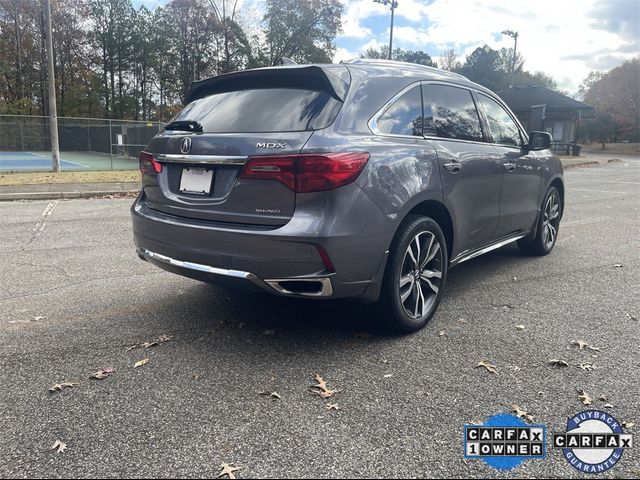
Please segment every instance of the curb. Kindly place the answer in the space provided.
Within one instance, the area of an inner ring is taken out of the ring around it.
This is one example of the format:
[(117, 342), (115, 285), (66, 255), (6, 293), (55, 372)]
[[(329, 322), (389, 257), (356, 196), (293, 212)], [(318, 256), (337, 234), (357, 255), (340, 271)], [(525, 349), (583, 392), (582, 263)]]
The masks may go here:
[(0, 193), (0, 201), (34, 200), (72, 199), (86, 199), (96, 197), (101, 197), (111, 195), (123, 196), (132, 195), (137, 195), (139, 190), (111, 190), (107, 191), (94, 191), (72, 192), (22, 192)]
[(583, 167), (599, 166), (601, 162), (595, 161), (585, 161), (585, 162), (570, 164), (563, 165), (563, 168), (566, 169), (576, 168)]

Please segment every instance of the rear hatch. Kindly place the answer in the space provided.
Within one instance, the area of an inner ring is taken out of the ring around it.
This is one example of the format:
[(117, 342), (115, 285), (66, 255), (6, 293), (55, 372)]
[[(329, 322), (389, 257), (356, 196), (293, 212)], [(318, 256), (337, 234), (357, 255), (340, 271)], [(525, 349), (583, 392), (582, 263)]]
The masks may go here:
[(285, 166), (276, 162), (263, 162), (248, 173), (247, 162), (257, 157), (274, 158), (298, 154), (315, 130), (329, 126), (335, 119), (348, 89), (349, 75), (345, 66), (290, 66), (246, 71), (216, 77), (193, 84), (187, 97), (187, 106), (150, 143), (141, 157), (145, 202), (149, 208), (177, 216), (221, 222), (249, 224), (275, 227), (287, 223), (293, 215), (295, 207), (295, 193), (286, 180)]

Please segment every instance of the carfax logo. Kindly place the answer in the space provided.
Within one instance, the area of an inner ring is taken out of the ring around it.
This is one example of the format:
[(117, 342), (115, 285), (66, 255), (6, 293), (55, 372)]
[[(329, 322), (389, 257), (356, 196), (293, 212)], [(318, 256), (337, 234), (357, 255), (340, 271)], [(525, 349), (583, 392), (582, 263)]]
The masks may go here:
[(574, 468), (586, 473), (601, 473), (613, 467), (620, 459), (625, 448), (632, 448), (632, 434), (624, 434), (622, 427), (618, 421), (606, 412), (594, 410), (581, 411), (567, 421), (566, 434), (553, 434), (553, 447), (562, 448), (565, 457)]
[(464, 455), (466, 459), (481, 459), (490, 466), (498, 470), (509, 470), (515, 468), (528, 459), (544, 459), (546, 452), (546, 427), (542, 425), (530, 425), (513, 415), (505, 413), (501, 413), (489, 418), (483, 425), (465, 425), (464, 436)]

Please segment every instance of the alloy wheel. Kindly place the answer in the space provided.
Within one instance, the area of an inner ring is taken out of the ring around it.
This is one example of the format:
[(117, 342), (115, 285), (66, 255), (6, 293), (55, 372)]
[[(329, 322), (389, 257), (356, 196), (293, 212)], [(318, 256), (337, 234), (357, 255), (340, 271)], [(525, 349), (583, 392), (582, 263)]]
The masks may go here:
[(406, 314), (413, 319), (419, 319), (429, 312), (437, 298), (441, 284), (443, 265), (443, 255), (442, 248), (438, 239), (434, 234), (428, 231), (423, 231), (416, 234), (409, 244), (404, 256), (399, 281), (399, 290), (401, 302)]
[(549, 197), (545, 206), (543, 222), (543, 236), (542, 240), (546, 249), (550, 249), (554, 244), (556, 240), (560, 217), (560, 204), (558, 196), (552, 193)]

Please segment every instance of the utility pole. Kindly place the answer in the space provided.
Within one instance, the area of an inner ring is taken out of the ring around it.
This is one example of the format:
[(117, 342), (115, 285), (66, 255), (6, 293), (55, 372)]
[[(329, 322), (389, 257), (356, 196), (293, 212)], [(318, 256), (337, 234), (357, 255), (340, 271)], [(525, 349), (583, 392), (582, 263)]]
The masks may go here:
[(60, 161), (58, 135), (57, 110), (56, 103), (55, 74), (54, 66), (53, 45), (51, 21), (51, 11), (50, 0), (45, 0), (47, 40), (48, 74), (49, 107), (50, 125), (50, 131), (52, 158), (52, 170), (55, 172), (60, 172)]
[(514, 79), (515, 73), (515, 67), (517, 51), (517, 43), (519, 35), (518, 33), (510, 30), (505, 30), (501, 32), (504, 36), (505, 35), (509, 36), (514, 39), (514, 48), (511, 69), (511, 77), (510, 86), (513, 86)]
[(398, 5), (398, 1), (394, 0), (374, 0), (375, 3), (379, 3), (386, 6), (390, 6), (391, 14), (390, 35), (389, 48), (388, 59), (392, 61), (393, 43), (393, 39), (394, 17), (394, 12)]

